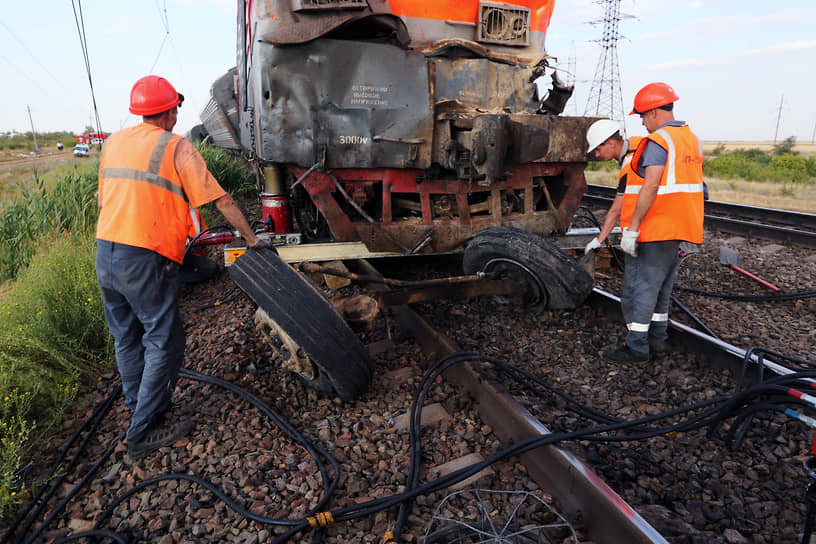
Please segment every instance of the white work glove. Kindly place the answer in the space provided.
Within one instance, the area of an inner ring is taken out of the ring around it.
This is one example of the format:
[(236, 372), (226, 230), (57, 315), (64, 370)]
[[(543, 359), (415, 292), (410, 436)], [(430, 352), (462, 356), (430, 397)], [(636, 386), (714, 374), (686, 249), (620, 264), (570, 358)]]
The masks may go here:
[(632, 231), (625, 227), (622, 232), (621, 242), (620, 244), (621, 248), (625, 253), (635, 257), (637, 256), (636, 248), (637, 244), (637, 239), (640, 233), (639, 231)]
[(585, 255), (589, 253), (589, 252), (597, 249), (601, 247), (601, 243), (599, 241), (597, 237), (595, 237), (587, 244), (584, 251)]

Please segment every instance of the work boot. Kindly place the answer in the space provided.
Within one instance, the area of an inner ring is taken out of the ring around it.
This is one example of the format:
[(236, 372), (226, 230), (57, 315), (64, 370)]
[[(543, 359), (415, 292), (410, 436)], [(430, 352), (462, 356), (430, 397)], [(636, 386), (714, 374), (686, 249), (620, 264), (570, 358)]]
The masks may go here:
[(166, 422), (153, 426), (152, 425), (140, 440), (132, 442), (129, 440), (127, 446), (129, 457), (134, 461), (140, 459), (159, 448), (170, 445), (179, 440), (188, 434), (192, 427), (192, 423), (187, 420), (182, 420), (172, 423)]
[(615, 363), (637, 363), (649, 361), (649, 355), (640, 355), (633, 352), (624, 344), (622, 346), (604, 351), (602, 355), (605, 360)]
[(665, 344), (650, 344), (650, 352), (652, 356), (659, 357), (665, 355), (666, 349)]

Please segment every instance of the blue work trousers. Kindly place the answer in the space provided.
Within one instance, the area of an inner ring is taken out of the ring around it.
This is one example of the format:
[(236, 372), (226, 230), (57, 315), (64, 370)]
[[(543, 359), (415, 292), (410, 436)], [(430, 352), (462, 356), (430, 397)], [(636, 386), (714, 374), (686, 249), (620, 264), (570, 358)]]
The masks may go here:
[(675, 240), (667, 241), (641, 242), (637, 243), (637, 257), (626, 254), (621, 300), (623, 316), (628, 330), (625, 343), (634, 354), (648, 357), (650, 349), (663, 351), (667, 339), (668, 315), (673, 287), (679, 262), (678, 251), (680, 241)]
[(127, 433), (127, 441), (137, 441), (142, 438), (150, 424), (170, 408), (172, 395), (183, 360), (186, 339), (177, 303), (180, 285), (179, 265), (158, 253), (142, 248), (97, 239), (96, 272), (101, 291), (107, 325), (115, 341), (115, 354), (125, 396), (125, 402), (131, 413), (131, 423)]

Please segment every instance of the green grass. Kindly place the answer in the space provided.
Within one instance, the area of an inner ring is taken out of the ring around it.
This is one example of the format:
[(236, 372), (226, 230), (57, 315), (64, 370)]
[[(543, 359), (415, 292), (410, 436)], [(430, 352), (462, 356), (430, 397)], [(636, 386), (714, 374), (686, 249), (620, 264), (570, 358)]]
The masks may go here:
[(92, 234), (88, 231), (81, 235), (63, 234), (43, 242), (15, 280), (7, 285), (0, 308), (2, 320), (0, 327), (0, 490), (0, 515), (17, 505), (25, 486), (15, 480), (14, 475), (26, 450), (37, 447), (36, 442), (29, 442), (31, 432), (36, 429), (39, 436), (60, 422), (66, 409), (75, 398), (80, 386), (103, 369), (112, 365), (112, 342), (104, 322), (100, 295), (95, 276), (95, 246)]

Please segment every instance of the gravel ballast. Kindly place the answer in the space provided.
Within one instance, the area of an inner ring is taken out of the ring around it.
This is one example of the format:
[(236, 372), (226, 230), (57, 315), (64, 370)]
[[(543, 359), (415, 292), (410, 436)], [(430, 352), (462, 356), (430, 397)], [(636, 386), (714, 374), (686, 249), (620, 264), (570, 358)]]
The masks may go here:
[[(383, 311), (370, 331), (360, 332), (364, 344), (381, 347), (373, 353), (377, 367), (370, 389), (360, 400), (346, 403), (314, 393), (295, 376), (280, 369), (268, 345), (255, 330), (253, 305), (242, 294), (229, 293), (234, 285), (223, 272), (213, 279), (187, 287), (181, 302), (188, 337), (185, 368), (226, 380), (250, 391), (336, 460), (342, 472), (328, 508), (346, 508), (399, 493), (406, 483), (410, 456), (407, 432), (400, 427), (428, 362), (413, 341), (401, 337), (398, 325)], [(670, 542), (799, 542), (807, 508), (804, 495), (808, 481), (801, 464), (809, 456), (813, 436), (805, 426), (780, 415), (759, 414), (736, 451), (723, 428), (709, 437), (704, 430), (653, 438), (643, 442), (567, 444)], [(586, 305), (575, 310), (534, 314), (483, 298), (458, 303), (441, 301), (417, 309), (463, 349), (481, 352), (533, 372), (596, 410), (628, 419), (734, 392), (734, 376), (673, 345), (667, 354), (646, 364), (613, 366), (601, 360), (600, 351), (622, 340), (626, 330), (618, 316), (607, 316)], [(126, 447), (119, 443), (82, 493), (68, 503), (66, 513), (44, 529), (41, 542), (90, 529), (116, 497), (149, 478), (179, 472), (207, 479), (240, 507), (259, 517), (298, 521), (322, 499), (324, 486), (314, 458), (245, 400), (219, 386), (181, 378), (176, 390), (177, 416), (191, 418), (196, 425), (190, 436), (133, 464), (126, 456)], [(236, 514), (216, 494), (189, 480), (170, 478), (146, 487), (119, 504), (102, 526), (135, 542), (269, 542), (284, 529)], [(727, 300), (676, 289), (676, 296), (722, 339), (740, 347), (758, 346), (813, 361), (816, 303), (813, 297), (781, 302)], [(699, 254), (685, 259), (677, 286), (703, 291), (757, 295), (771, 294), (768, 289), (719, 263), (720, 244), (739, 249), (743, 267), (777, 285), (785, 293), (816, 289), (816, 259), (810, 250), (710, 233)], [(424, 403), (436, 405), (438, 419), (423, 428), (422, 479), (435, 467), (476, 452), (484, 458), (506, 447), (480, 419), (475, 404), (441, 379), (432, 386)], [(90, 442), (89, 454), (65, 480), (49, 506), (53, 506), (75, 486), (89, 466), (125, 429), (129, 417), (120, 397)], [(325, 542), (380, 542), (395, 521), (395, 508), (327, 528)], [(471, 486), (529, 492), (550, 501), (514, 459), (495, 465)], [(419, 542), (439, 503), (454, 490), (448, 489), (418, 497), (399, 542)], [(90, 404), (52, 440), (53, 448), (39, 464), (46, 470), (65, 439), (119, 383), (115, 371), (100, 377)], [(582, 423), (559, 402), (547, 404), (519, 390), (521, 401), (551, 429), (567, 429)], [(621, 274), (614, 267), (596, 274), (596, 285), (617, 294)], [(581, 543), (589, 542), (578, 520), (572, 519)], [(305, 532), (292, 541), (312, 541), (313, 532)], [(391, 267), (385, 273), (397, 277), (403, 267)], [(673, 308), (671, 318), (691, 323)], [(429, 261), (421, 266), (443, 268)]]

